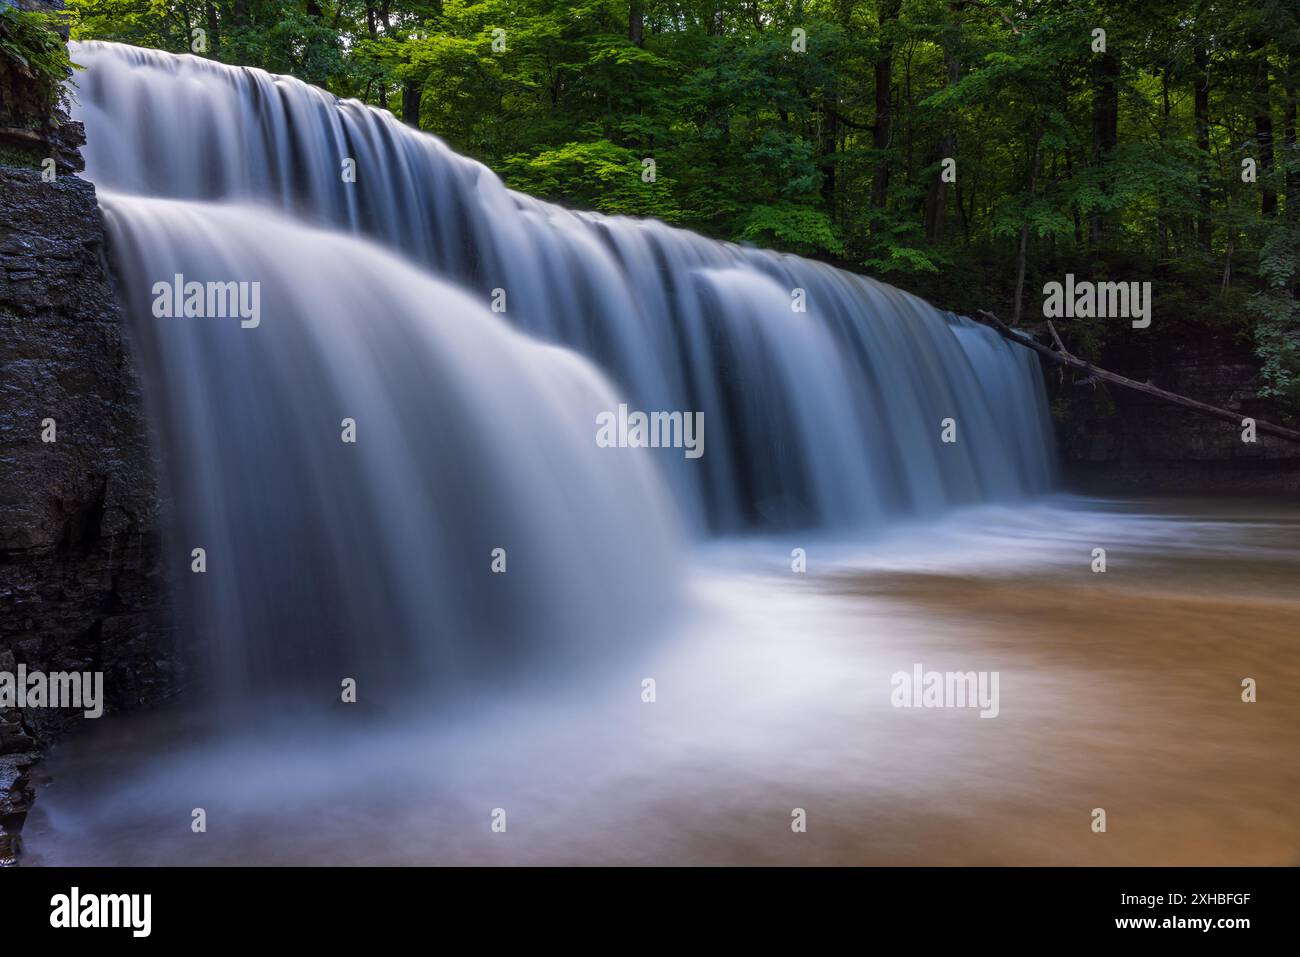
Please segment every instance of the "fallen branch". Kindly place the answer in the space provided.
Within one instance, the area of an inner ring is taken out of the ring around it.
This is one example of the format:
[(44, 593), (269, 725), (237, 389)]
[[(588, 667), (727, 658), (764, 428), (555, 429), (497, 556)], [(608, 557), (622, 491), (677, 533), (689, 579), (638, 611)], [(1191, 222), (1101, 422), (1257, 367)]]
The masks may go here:
[[(1059, 348), (1054, 349), (1010, 328), (990, 312), (980, 309), (971, 319), (995, 330), (1004, 338), (1030, 349), (1052, 362), (1085, 372), (1092, 377), (1137, 391), (1241, 427), (1244, 416), (1239, 413), (1217, 407), (1164, 390), (1150, 384), (1137, 381), (1100, 368), (1069, 353), (1049, 323), (1049, 329)], [(1256, 432), (1267, 434), (1300, 443), (1300, 432), (1260, 420), (1254, 420)]]

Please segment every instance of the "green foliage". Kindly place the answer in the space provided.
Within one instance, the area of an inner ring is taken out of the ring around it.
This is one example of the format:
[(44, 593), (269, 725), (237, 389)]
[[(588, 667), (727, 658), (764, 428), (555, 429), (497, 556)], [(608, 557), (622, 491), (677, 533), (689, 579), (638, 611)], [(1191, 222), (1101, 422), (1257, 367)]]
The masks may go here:
[(868, 259), (864, 264), (882, 273), (908, 273), (937, 272), (938, 268), (929, 256), (918, 248), (888, 243), (885, 248), (885, 255)]
[(56, 14), (24, 11), (14, 7), (0, 8), (0, 55), (16, 68), (19, 74), (35, 82), (41, 93), (52, 105), (64, 96), (63, 82), (71, 75), (72, 67), (67, 48), (57, 30), (58, 18)]
[(843, 243), (837, 237), (830, 218), (823, 212), (815, 208), (787, 203), (781, 203), (774, 205), (760, 205), (752, 208), (739, 233), (738, 239), (801, 254), (828, 253), (841, 256), (845, 251)]
[[(1071, 271), (1093, 277), (1162, 278), (1154, 320), (1255, 335), (1270, 397), (1296, 396), (1295, 245), (1287, 224), (1300, 220), (1300, 155), (1293, 141), (1300, 74), (1300, 8), (1291, 0), (1230, 4), (1199, 0), (997, 0), (968, 4), (945, 0), (375, 0), (71, 0), (75, 34), (186, 52), (196, 28), (209, 31), (207, 56), (287, 72), (391, 111), (496, 169), (515, 188), (575, 207), (660, 218), (721, 238), (774, 246), (878, 272), (956, 311), (990, 308), (1011, 316), (1024, 234), (1022, 316), (1034, 315), (1042, 283)], [(1123, 334), (1120, 323), (1072, 327), (1075, 346), (1095, 359)], [(1257, 182), (1242, 182), (1241, 161), (1257, 161)], [(956, 181), (939, 182), (944, 159), (956, 160)], [(657, 163), (656, 183), (640, 179), (646, 157)], [(1096, 27), (1106, 29), (1106, 50), (1094, 49)]]
[(552, 200), (572, 203), (582, 208), (594, 209), (608, 214), (652, 217), (674, 223), (681, 215), (672, 198), (673, 181), (658, 177), (652, 182), (644, 182), (642, 161), (632, 151), (601, 139), (582, 143), (571, 143), (531, 156), (514, 156), (505, 161), (503, 168), (507, 184), (518, 190)]
[(1300, 302), (1296, 296), (1297, 280), (1300, 276), (1300, 225), (1293, 223), (1278, 223), (1269, 228), (1260, 255), (1260, 273), (1266, 286), (1251, 297), (1249, 307), (1259, 318), (1255, 331), (1257, 353), (1263, 362), (1262, 373), (1265, 383), (1263, 395), (1285, 399), (1300, 405)]

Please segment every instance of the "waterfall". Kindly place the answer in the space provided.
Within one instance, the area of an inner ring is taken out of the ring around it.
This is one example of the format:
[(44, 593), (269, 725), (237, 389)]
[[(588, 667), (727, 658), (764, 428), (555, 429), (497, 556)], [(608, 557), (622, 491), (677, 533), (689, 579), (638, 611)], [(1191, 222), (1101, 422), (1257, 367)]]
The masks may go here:
[[(159, 436), (178, 554), (199, 556), (183, 592), (219, 686), (238, 696), (258, 687), (328, 689), (347, 676), (367, 687), (423, 688), (491, 672), (498, 661), (591, 663), (663, 625), (676, 604), (682, 541), (690, 537), (787, 528), (855, 536), (897, 518), (1043, 490), (1052, 477), (1044, 398), (1036, 360), (985, 330), (888, 286), (819, 263), (711, 240), (655, 222), (574, 212), (508, 191), (491, 172), (377, 110), (262, 71), (108, 43), (80, 44), (76, 116), (87, 124), (87, 174), (100, 189), (115, 270)], [(604, 448), (596, 435), (601, 416), (628, 409), (700, 419), (699, 456), (677, 448)], [(957, 441), (940, 440), (947, 419)]]
[[(618, 401), (607, 379), (580, 357), (522, 334), (473, 299), (373, 244), (248, 207), (126, 196), (101, 193), (137, 352), (163, 443), (166, 489), (176, 503), (176, 550), (204, 549), (205, 571), (184, 576), (183, 588), (219, 688), (236, 696), (258, 687), (338, 689), (341, 678), (354, 678), (362, 689), (422, 687), (489, 672), (501, 660), (537, 667), (561, 657), (577, 667), (662, 621), (676, 589), (678, 521), (667, 489), (646, 455), (611, 454), (593, 442), (595, 417)], [(259, 282), (257, 324), (234, 316), (167, 316), (171, 293), (154, 294), (180, 274), (182, 287), (227, 281)]]
[[(698, 461), (662, 450), (655, 457), (688, 527), (701, 535), (769, 528), (865, 529), (899, 516), (932, 514), (952, 505), (1022, 497), (1050, 486), (1053, 460), (1038, 361), (984, 329), (884, 284), (797, 257), (714, 241), (656, 222), (575, 212), (509, 191), (492, 172), (381, 111), (333, 96), (292, 78), (191, 57), (98, 42), (78, 44), (74, 58), (88, 68), (79, 77), (77, 117), (87, 124), (87, 175), (102, 188), (137, 195), (265, 205), (301, 222), (371, 238), (420, 268), (459, 286), (483, 305), (500, 301), (514, 326), (582, 354), (609, 376), (619, 400), (638, 410), (702, 411), (709, 441)], [(941, 442), (941, 421), (954, 419), (956, 442)], [(355, 165), (355, 183), (341, 175), (345, 161)]]

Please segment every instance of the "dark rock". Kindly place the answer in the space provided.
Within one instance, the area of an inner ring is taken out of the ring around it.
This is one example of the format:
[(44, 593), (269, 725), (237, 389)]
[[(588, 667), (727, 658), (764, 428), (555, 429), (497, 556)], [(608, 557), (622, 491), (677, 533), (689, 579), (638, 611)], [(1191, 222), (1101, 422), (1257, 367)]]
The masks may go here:
[[(1242, 442), (1242, 428), (1128, 389), (1078, 381), (1078, 374), (1050, 367), (1046, 370), (1066, 482), (1074, 488), (1090, 492), (1232, 494), (1282, 494), (1300, 491), (1300, 445), (1259, 433), (1256, 443)], [(1284, 405), (1259, 398), (1260, 364), (1249, 343), (1230, 331), (1176, 328), (1149, 335), (1135, 330), (1127, 348), (1112, 347), (1095, 362), (1110, 371), (1249, 417), (1295, 428)]]
[(0, 821), (11, 816), (24, 814), (30, 802), (31, 796), (27, 778), (28, 771), (35, 760), (34, 753), (0, 755)]
[(0, 867), (6, 867), (16, 865), (21, 854), (21, 836), (17, 833), (6, 833), (0, 830)]
[[(91, 184), (69, 175), (45, 183), (36, 170), (0, 166), (0, 670), (103, 671), (107, 711), (139, 706), (169, 695), (184, 671), (172, 665), (173, 645), (160, 567), (155, 474), (140, 395), (124, 337), (123, 322), (100, 252), (104, 244), (103, 222)], [(26, 770), (52, 738), (85, 719), (73, 709), (32, 708), (0, 712), (0, 833), (20, 823), (32, 796)], [(43, 421), (55, 420), (56, 441), (42, 441)]]
[[(33, 77), (16, 68), (9, 58), (0, 58), (0, 154), (37, 167), (46, 158), (54, 158), (56, 169), (62, 173), (74, 173), (85, 169), (79, 150), (85, 141), (84, 126), (71, 120), (62, 102), (50, 103), (51, 92)], [(26, 11), (57, 12), (65, 9), (64, 0), (6, 0)], [(65, 40), (69, 37), (66, 19), (55, 27)]]

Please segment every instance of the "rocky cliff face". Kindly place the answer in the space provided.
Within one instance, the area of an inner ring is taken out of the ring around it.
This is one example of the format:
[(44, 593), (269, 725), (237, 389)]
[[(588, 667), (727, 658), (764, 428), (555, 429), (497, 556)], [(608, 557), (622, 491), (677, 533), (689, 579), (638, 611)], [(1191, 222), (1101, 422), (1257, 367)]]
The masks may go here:
[[(1046, 369), (1066, 481), (1076, 489), (1091, 492), (1221, 494), (1284, 494), (1300, 492), (1300, 445), (1261, 434), (1254, 443), (1243, 442), (1241, 428), (1133, 391), (1104, 383), (1080, 382), (1077, 372)], [(1175, 331), (1141, 340), (1124, 350), (1111, 349), (1097, 364), (1111, 371), (1250, 417), (1296, 428), (1281, 404), (1259, 399), (1259, 362), (1250, 344), (1229, 333), (1211, 334), (1201, 328), (1192, 335)]]
[[(2, 164), (23, 161), (11, 152), (0, 155), (0, 671), (102, 671), (107, 709), (122, 709), (158, 699), (175, 686), (177, 679), (160, 567), (156, 487), (140, 396), (103, 255), (104, 226), (92, 184), (62, 173), (49, 182), (38, 167)], [(17, 833), (32, 798), (28, 775), (40, 752), (56, 734), (84, 719), (79, 709), (0, 708), (0, 866), (17, 858)], [(58, 170), (69, 170), (66, 148), (76, 126), (63, 124), (54, 144), (41, 140), (32, 150), (55, 157)], [(0, 62), (0, 89), (11, 81)]]
[[(77, 172), (85, 167), (78, 150), (83, 138), (80, 124), (70, 123), (66, 114), (57, 104), (51, 104), (49, 91), (41, 80), (11, 58), (0, 56), (0, 163), (37, 166), (46, 158), (53, 159), (61, 172)], [(48, 14), (64, 10), (63, 0), (0, 0), (0, 8), (12, 7), (22, 11)], [(66, 24), (59, 27), (64, 40), (68, 37)]]

